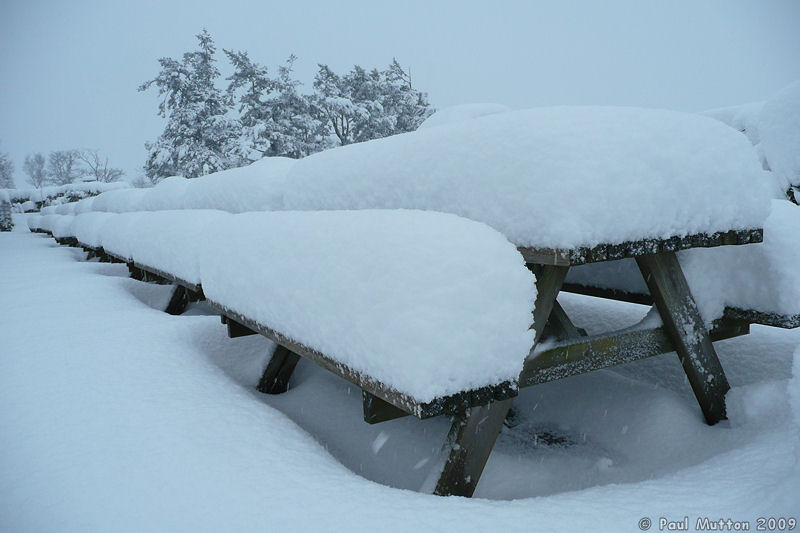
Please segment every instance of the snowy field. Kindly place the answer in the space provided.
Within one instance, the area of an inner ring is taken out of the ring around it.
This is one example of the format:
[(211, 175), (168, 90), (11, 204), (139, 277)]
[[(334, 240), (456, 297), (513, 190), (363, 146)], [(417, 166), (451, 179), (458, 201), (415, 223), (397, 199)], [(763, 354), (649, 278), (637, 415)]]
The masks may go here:
[[(228, 340), (223, 326), (204, 304), (194, 304), (183, 317), (163, 314), (170, 288), (128, 279), (126, 266), (84, 261), (85, 254), (28, 231), (20, 217), (15, 231), (0, 236), (0, 531), (31, 531), (639, 531), (639, 521), (646, 516), (659, 531), (659, 518), (696, 522), (697, 518), (749, 520), (754, 531), (759, 517), (800, 517), (800, 442), (800, 351), (800, 331), (753, 326), (751, 335), (715, 344), (732, 386), (728, 399), (730, 421), (707, 427), (674, 353), (523, 390), (515, 401), (519, 423), (502, 431), (473, 499), (434, 497), (423, 492), (449, 424), (446, 419), (400, 419), (372, 426), (362, 422), (360, 390), (306, 361), (300, 362), (288, 392), (274, 397), (254, 391), (272, 346), (261, 335)], [(575, 322), (592, 333), (633, 323), (646, 313), (646, 307), (564, 294), (559, 299)]]

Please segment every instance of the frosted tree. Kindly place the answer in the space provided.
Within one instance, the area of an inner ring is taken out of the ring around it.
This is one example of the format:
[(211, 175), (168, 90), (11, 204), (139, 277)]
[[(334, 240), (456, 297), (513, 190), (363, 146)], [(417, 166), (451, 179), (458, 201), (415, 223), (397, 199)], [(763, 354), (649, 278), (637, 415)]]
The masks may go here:
[(14, 166), (13, 162), (10, 158), (9, 154), (5, 153), (0, 153), (0, 189), (5, 189), (14, 188), (14, 181), (13, 176), (14, 170)]
[(292, 78), (295, 56), (290, 56), (284, 65), (278, 68), (278, 78), (269, 78), (267, 69), (251, 61), (245, 52), (224, 51), (234, 67), (234, 72), (229, 78), (228, 93), (237, 100), (241, 126), (240, 145), (244, 148), (243, 153), (249, 152), (248, 159), (252, 161), (265, 156), (279, 156), (299, 158), (327, 147), (328, 137), (326, 125), (314, 115), (309, 98), (298, 93), (300, 82)]
[(214, 85), (220, 74), (215, 65), (216, 48), (208, 32), (204, 30), (197, 35), (199, 50), (185, 53), (182, 59), (160, 58), (161, 70), (157, 77), (142, 84), (138, 89), (143, 92), (155, 84), (162, 99), (159, 105), (159, 115), (167, 119), (165, 130), (155, 142), (147, 143), (148, 156), (144, 171), (150, 180), (157, 181), (167, 176), (178, 175), (191, 178), (236, 166), (241, 163), (236, 145), (237, 122), (226, 116), (231, 107), (230, 99)]
[(418, 91), (413, 88), (410, 71), (406, 73), (395, 58), (388, 69), (382, 73), (384, 82), (383, 105), (386, 112), (396, 117), (395, 128), (395, 133), (407, 132), (416, 130), (422, 122), (434, 112), (428, 101), (427, 93)]
[(270, 145), (267, 155), (300, 158), (329, 147), (328, 132), (326, 124), (315, 115), (310, 98), (297, 92), (300, 82), (292, 78), (295, 56), (291, 55), (278, 70), (278, 78), (274, 80), (274, 91), (269, 103), (270, 112), (267, 123), (267, 129)]
[(230, 81), (227, 91), (229, 96), (238, 102), (239, 120), (241, 128), (239, 134), (239, 149), (243, 157), (251, 161), (258, 159), (267, 154), (270, 144), (266, 128), (266, 123), (270, 114), (269, 107), (265, 99), (274, 88), (274, 82), (269, 78), (267, 69), (250, 60), (247, 53), (223, 50), (234, 68), (233, 74), (226, 79)]
[(321, 65), (315, 78), (313, 102), (318, 113), (324, 120), (341, 145), (384, 137), (395, 134), (415, 130), (423, 120), (433, 112), (427, 100), (427, 95), (412, 88), (410, 75), (401, 68), (396, 59), (386, 71), (373, 70), (369, 72), (357, 65), (346, 75), (340, 77), (326, 65)]
[(35, 154), (26, 156), (23, 165), (23, 171), (27, 177), (27, 181), (36, 188), (41, 188), (45, 183), (47, 179), (47, 174), (45, 170), (46, 159), (40, 152)]
[(47, 164), (48, 182), (57, 185), (63, 185), (71, 183), (79, 177), (79, 152), (76, 150), (62, 150), (60, 151), (54, 151), (49, 154)]

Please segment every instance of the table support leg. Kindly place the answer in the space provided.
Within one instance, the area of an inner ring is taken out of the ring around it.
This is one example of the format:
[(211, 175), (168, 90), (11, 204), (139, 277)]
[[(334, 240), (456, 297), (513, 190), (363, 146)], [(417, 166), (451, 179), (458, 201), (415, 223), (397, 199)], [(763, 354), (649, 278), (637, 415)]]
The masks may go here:
[(290, 378), (300, 357), (289, 349), (281, 345), (277, 345), (257, 387), (260, 392), (270, 394), (279, 394), (287, 391)]
[(712, 425), (726, 418), (725, 395), (730, 388), (708, 333), (689, 288), (677, 258), (674, 252), (666, 252), (654, 255), (638, 256), (636, 260), (664, 324), (664, 328), (674, 346), (691, 386), (708, 424)]
[(540, 265), (533, 269), (536, 279), (537, 294), (534, 311), (534, 316), (533, 327), (535, 331), (534, 348), (539, 341), (553, 309), (559, 292), (569, 269), (569, 266)]
[(171, 297), (167, 306), (165, 312), (172, 315), (181, 315), (186, 309), (189, 303), (190, 299), (188, 292), (182, 285), (176, 284), (173, 289)]
[(437, 495), (454, 495), (468, 497), (472, 496), (494, 445), (512, 401), (510, 399), (470, 408), (455, 416), (443, 450), (448, 455), (434, 492)]

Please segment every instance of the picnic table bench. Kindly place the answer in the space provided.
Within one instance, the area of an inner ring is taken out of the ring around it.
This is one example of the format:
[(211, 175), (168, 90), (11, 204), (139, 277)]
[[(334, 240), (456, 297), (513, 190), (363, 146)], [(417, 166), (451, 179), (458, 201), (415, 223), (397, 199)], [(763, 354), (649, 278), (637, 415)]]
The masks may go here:
[[(442, 466), (434, 494), (472, 496), (518, 389), (670, 352), (676, 352), (707, 423), (713, 424), (725, 418), (725, 395), (729, 386), (712, 342), (749, 333), (750, 323), (764, 323), (763, 314), (742, 310), (732, 311), (716, 321), (710, 331), (703, 322), (676, 255), (677, 251), (692, 248), (743, 245), (762, 241), (763, 231), (756, 229), (667, 239), (657, 239), (573, 249), (518, 248), (528, 267), (535, 275), (537, 293), (532, 322), (534, 342), (517, 380), (436, 398), (432, 401), (421, 402), (366, 374), (358, 371), (286, 334), (235, 309), (210, 299), (208, 303), (220, 316), (230, 338), (261, 334), (277, 345), (257, 387), (261, 392), (275, 394), (285, 392), (299, 358), (303, 356), (362, 389), (364, 421), (375, 424), (411, 414), (421, 419), (441, 415), (449, 415), (454, 419), (443, 450)], [(589, 336), (573, 324), (556, 298), (562, 290), (643, 303), (654, 303), (663, 324), (655, 327), (641, 324), (622, 330)], [(634, 259), (650, 293), (632, 296), (564, 283), (571, 267), (620, 259)], [(63, 244), (80, 247), (102, 260), (125, 263), (134, 279), (175, 284), (166, 313), (181, 314), (190, 302), (206, 299), (202, 286), (126, 256), (79, 242), (75, 237), (61, 237), (57, 240)], [(797, 317), (782, 317), (781, 327), (795, 327), (800, 324)]]

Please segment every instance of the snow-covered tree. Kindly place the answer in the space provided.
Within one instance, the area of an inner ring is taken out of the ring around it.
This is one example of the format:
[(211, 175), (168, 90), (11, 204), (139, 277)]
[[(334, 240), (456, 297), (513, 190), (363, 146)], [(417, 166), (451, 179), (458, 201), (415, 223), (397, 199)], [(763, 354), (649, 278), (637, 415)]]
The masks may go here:
[(14, 188), (14, 181), (13, 176), (14, 170), (14, 166), (13, 162), (10, 158), (9, 154), (5, 153), (0, 153), (0, 189), (10, 188)]
[(78, 163), (79, 159), (79, 152), (76, 150), (62, 150), (51, 152), (48, 157), (47, 168), (48, 174), (47, 181), (55, 185), (63, 185), (71, 183), (78, 178), (80, 172)]
[(35, 154), (26, 156), (23, 166), (23, 170), (27, 176), (27, 181), (36, 188), (41, 188), (45, 183), (47, 179), (47, 175), (45, 169), (45, 158), (40, 152)]
[(163, 98), (159, 105), (159, 115), (167, 119), (165, 130), (155, 142), (146, 144), (148, 158), (145, 167), (145, 174), (154, 182), (171, 175), (180, 175), (191, 178), (237, 166), (240, 162), (236, 149), (237, 123), (226, 115), (231, 107), (230, 99), (214, 85), (220, 74), (215, 64), (215, 46), (209, 33), (205, 30), (197, 35), (199, 50), (185, 53), (182, 59), (160, 58), (161, 70), (157, 77), (144, 83), (138, 89), (143, 92), (155, 84)]
[(398, 133), (415, 130), (423, 120), (433, 112), (427, 100), (427, 95), (412, 88), (410, 76), (400, 66), (395, 59), (386, 71), (373, 70), (368, 72), (357, 65), (344, 76), (337, 75), (326, 65), (320, 65), (314, 81), (315, 94), (313, 100), (320, 117), (324, 118), (341, 145), (384, 137)]
[(278, 78), (274, 80), (274, 91), (269, 101), (270, 112), (267, 123), (267, 129), (270, 146), (267, 155), (299, 158), (323, 150), (329, 146), (327, 125), (315, 115), (309, 97), (298, 93), (297, 89), (301, 84), (292, 77), (295, 56), (291, 55), (278, 70)]
[(249, 155), (250, 161), (266, 156), (279, 156), (299, 158), (327, 147), (327, 129), (325, 124), (314, 115), (308, 97), (298, 93), (297, 89), (301, 84), (292, 77), (295, 56), (290, 56), (284, 65), (278, 68), (278, 78), (269, 78), (267, 69), (251, 61), (245, 52), (224, 51), (234, 67), (234, 72), (230, 77), (229, 94), (237, 99), (241, 125), (240, 144)]

